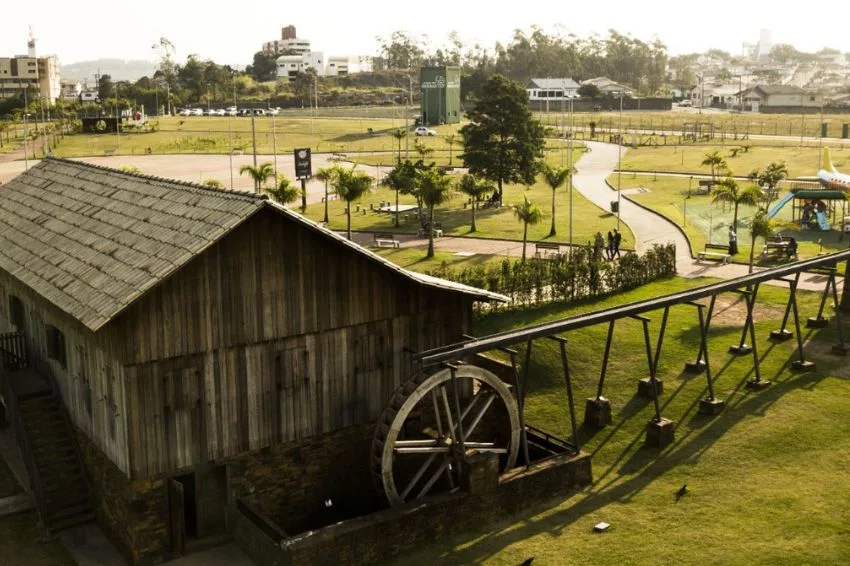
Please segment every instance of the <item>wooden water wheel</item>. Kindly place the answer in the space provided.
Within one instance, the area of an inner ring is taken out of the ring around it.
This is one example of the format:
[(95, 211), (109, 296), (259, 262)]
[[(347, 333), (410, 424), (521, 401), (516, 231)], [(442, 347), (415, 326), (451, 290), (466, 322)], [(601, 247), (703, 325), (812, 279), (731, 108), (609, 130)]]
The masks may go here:
[[(459, 471), (466, 449), (499, 454), (500, 472), (515, 466), (520, 442), (520, 422), (517, 404), (509, 386), (491, 372), (476, 366), (463, 364), (454, 369), (444, 369), (430, 375), (421, 373), (402, 384), (380, 417), (373, 439), (371, 458), (373, 475), (377, 488), (385, 494), (390, 504), (395, 506), (431, 493), (454, 489), (459, 482)], [(452, 371), (455, 371), (456, 385), (452, 383)]]

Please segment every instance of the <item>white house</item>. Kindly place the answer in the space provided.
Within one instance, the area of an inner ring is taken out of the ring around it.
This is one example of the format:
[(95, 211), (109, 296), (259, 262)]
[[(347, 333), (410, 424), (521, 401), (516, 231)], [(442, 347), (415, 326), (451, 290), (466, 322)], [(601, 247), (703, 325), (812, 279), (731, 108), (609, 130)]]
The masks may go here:
[(598, 77), (581, 81), (581, 85), (593, 85), (597, 87), (601, 96), (605, 96), (620, 97), (618, 96), (631, 97), (633, 94), (633, 90), (626, 86), (618, 83), (606, 77)]
[(754, 112), (761, 107), (821, 107), (823, 103), (823, 96), (817, 92), (809, 91), (796, 86), (788, 85), (758, 85), (740, 92), (746, 106), (751, 106)]
[(578, 97), (577, 91), (580, 85), (571, 78), (532, 78), (526, 86), (530, 101), (560, 101)]
[(341, 76), (358, 73), (372, 71), (371, 57), (365, 56), (329, 56), (325, 69), (325, 76)]
[(299, 73), (304, 72), (311, 68), (315, 70), (317, 76), (325, 76), (326, 70), (324, 57), (322, 52), (311, 52), (313, 51), (298, 55), (286, 55), (278, 57), (276, 61), (277, 65), (277, 77), (291, 79)]

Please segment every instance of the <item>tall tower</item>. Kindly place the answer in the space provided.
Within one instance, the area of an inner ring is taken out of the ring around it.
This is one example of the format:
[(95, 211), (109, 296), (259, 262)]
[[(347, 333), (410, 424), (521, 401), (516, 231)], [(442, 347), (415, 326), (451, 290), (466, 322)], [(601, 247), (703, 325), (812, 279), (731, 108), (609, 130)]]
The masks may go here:
[(287, 40), (296, 39), (296, 29), (294, 25), (288, 25), (282, 29), (282, 39)]
[(36, 39), (33, 32), (32, 26), (29, 26), (29, 38), (27, 43), (28, 51), (28, 57), (32, 58), (36, 58)]

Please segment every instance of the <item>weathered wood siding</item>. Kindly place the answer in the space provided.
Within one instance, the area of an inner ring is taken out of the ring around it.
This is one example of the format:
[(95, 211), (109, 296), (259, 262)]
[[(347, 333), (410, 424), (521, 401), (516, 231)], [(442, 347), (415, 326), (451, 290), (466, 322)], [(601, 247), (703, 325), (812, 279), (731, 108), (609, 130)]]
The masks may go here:
[(468, 327), (472, 300), (455, 292), (423, 287), (331, 240), (304, 229), (270, 211), (259, 214), (212, 247), (121, 315), (106, 331), (123, 341), (131, 447), (131, 476), (138, 477), (176, 470), (281, 442), (299, 439), (376, 419), (397, 386), (413, 372), (407, 353), (457, 340)]
[[(0, 332), (13, 330), (10, 320), (9, 297), (14, 296), (22, 301), (25, 316), (23, 332), (27, 337), (28, 346), (34, 354), (47, 363), (57, 382), (71, 419), (123, 472), (129, 475), (129, 464), (123, 367), (108, 336), (102, 333), (94, 334), (73, 318), (55, 307), (0, 269)], [(64, 368), (58, 361), (48, 359), (47, 324), (61, 331), (64, 337), (66, 361)]]

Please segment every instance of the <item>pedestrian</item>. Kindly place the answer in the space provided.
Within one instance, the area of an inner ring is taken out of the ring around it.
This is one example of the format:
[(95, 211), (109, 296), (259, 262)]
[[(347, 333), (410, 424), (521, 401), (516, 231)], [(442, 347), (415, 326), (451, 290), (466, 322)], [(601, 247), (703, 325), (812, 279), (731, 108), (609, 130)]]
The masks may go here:
[(613, 261), (615, 253), (618, 260), (620, 257), (620, 250), (619, 250), (622, 237), (621, 233), (616, 229), (614, 229), (613, 242), (613, 251), (611, 257)]
[(614, 237), (613, 232), (609, 230), (607, 234), (607, 243), (605, 257), (606, 260), (612, 260), (614, 252)]
[(729, 231), (728, 235), (729, 239), (729, 254), (733, 256), (738, 253), (737, 242), (737, 236), (734, 230), (734, 226), (730, 225), (729, 227)]
[(604, 257), (605, 253), (605, 243), (603, 237), (600, 232), (596, 232), (594, 239), (594, 261), (598, 261), (600, 257)]

